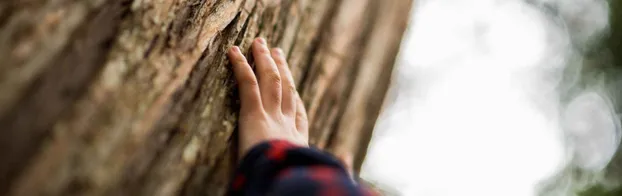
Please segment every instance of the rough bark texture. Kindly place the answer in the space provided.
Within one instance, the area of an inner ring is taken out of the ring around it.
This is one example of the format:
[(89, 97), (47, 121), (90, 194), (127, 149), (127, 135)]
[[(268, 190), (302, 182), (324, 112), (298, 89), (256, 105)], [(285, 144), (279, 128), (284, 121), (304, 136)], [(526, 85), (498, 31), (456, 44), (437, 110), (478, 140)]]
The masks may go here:
[(372, 130), (388, 87), (394, 61), (407, 22), (412, 0), (73, 0), (2, 0), (0, 4), (0, 162), (0, 195), (222, 195), (235, 161), (231, 155), (235, 153), (234, 143), (238, 104), (235, 89), (225, 52), (232, 45), (241, 45), (246, 52), (252, 39), (264, 35), (272, 45), (282, 47), (288, 56), (299, 90), (307, 107), (311, 124), (311, 143), (335, 153), (352, 152), (356, 156), (355, 166), (359, 169), (365, 154)]

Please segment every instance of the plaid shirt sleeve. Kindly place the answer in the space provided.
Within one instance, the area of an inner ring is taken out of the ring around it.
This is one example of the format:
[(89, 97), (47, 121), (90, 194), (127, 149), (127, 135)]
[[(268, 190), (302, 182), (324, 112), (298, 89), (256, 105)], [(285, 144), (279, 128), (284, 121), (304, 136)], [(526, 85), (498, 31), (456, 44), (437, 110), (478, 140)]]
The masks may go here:
[(256, 146), (245, 156), (236, 172), (232, 182), (231, 183), (227, 195), (284, 195), (307, 196), (317, 195), (328, 196), (333, 196), (350, 195), (354, 196), (365, 195), (376, 195), (367, 189), (360, 186), (352, 180), (340, 162), (330, 155), (321, 151), (310, 148), (297, 146), (286, 141), (277, 140), (262, 143)]

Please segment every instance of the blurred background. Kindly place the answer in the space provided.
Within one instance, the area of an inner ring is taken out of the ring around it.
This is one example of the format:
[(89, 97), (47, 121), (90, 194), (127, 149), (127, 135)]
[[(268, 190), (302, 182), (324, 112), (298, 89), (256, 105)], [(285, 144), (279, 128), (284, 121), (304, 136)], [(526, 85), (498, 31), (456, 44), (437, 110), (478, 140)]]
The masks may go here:
[(542, 195), (622, 195), (622, 154), (619, 147), (621, 134), (619, 110), (621, 105), (620, 92), (622, 88), (620, 38), (622, 5), (617, 1), (595, 0), (421, 0), (415, 2), (409, 27), (401, 49), (392, 87), (384, 110), (375, 129), (369, 153), (362, 171), (362, 177), (377, 184), (391, 194), (402, 195), (448, 196), (455, 195), (491, 195), (523, 196)]

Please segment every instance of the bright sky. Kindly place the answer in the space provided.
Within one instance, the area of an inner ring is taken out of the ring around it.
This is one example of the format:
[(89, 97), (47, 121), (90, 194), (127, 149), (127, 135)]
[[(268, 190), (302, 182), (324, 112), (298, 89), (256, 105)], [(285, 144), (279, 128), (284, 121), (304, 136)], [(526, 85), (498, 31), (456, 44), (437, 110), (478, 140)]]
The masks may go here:
[[(619, 124), (612, 118), (609, 102), (594, 92), (585, 90), (570, 104), (562, 105), (559, 100), (559, 85), (570, 60), (574, 56), (568, 31), (535, 6), (516, 0), (497, 1), (493, 0), (419, 0), (413, 13), (412, 23), (400, 56), (401, 61), (397, 78), (397, 98), (393, 106), (388, 107), (380, 119), (362, 175), (396, 189), (402, 195), (443, 196), (474, 195), (481, 196), (535, 196), (535, 186), (542, 180), (560, 171), (574, 157), (580, 157), (585, 167), (601, 169), (609, 160), (619, 142)], [(574, 6), (559, 6), (561, 14), (582, 11), (589, 14), (597, 13), (589, 20), (580, 18), (600, 30), (606, 25), (607, 11), (600, 0), (569, 0)], [(575, 133), (592, 139), (574, 141), (590, 148), (569, 148), (564, 138)], [(590, 12), (578, 6), (587, 7), (576, 3), (589, 4)], [(535, 0), (531, 2), (559, 2), (552, 0)], [(568, 126), (576, 127), (568, 134)], [(575, 155), (576, 151), (584, 153)]]

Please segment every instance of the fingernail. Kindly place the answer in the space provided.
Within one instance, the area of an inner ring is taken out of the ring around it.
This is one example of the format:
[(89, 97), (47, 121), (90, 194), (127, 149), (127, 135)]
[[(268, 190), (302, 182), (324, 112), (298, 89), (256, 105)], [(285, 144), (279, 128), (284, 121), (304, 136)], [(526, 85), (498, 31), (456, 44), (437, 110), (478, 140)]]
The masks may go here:
[(234, 46), (233, 45), (232, 50), (234, 53), (239, 53), (237, 54), (241, 53), (241, 50), (238, 48), (240, 47)]
[(257, 40), (259, 41), (257, 42), (263, 45), (266, 45), (266, 40), (263, 38), (258, 38)]
[(281, 56), (283, 56), (281, 51), (277, 48), (272, 48), (271, 50), (272, 54), (279, 56), (283, 57)]
[(281, 56), (284, 56), (284, 53), (282, 49), (278, 48), (276, 48), (276, 52)]

